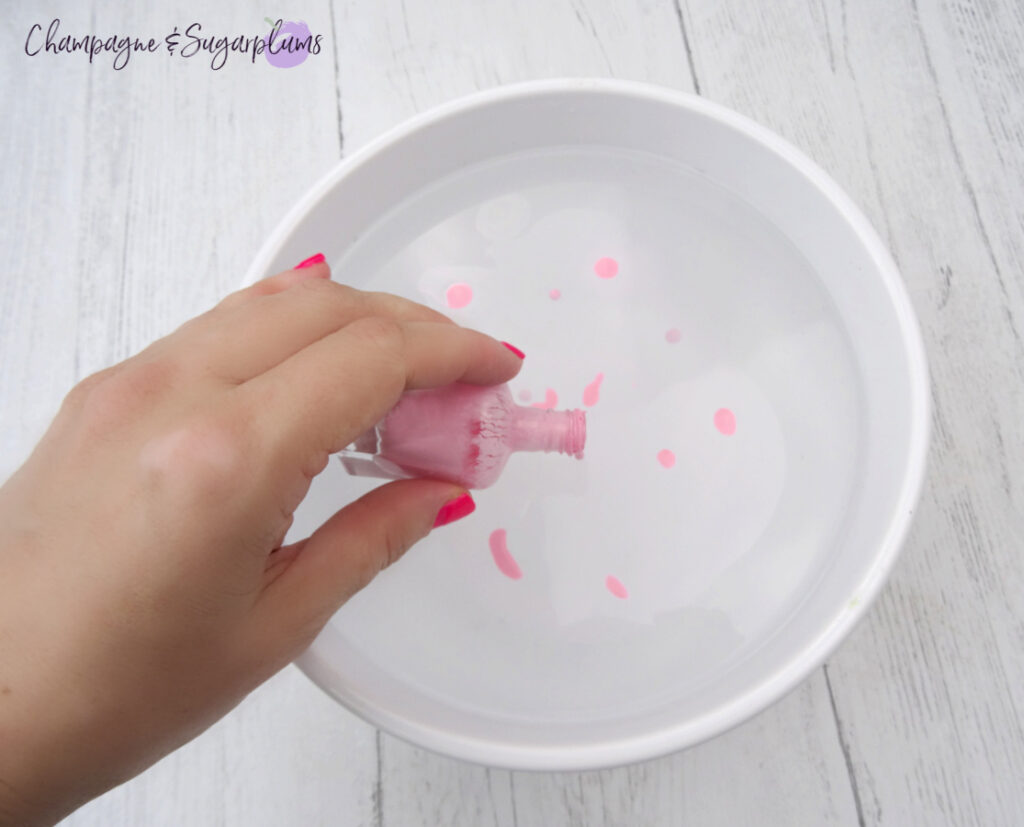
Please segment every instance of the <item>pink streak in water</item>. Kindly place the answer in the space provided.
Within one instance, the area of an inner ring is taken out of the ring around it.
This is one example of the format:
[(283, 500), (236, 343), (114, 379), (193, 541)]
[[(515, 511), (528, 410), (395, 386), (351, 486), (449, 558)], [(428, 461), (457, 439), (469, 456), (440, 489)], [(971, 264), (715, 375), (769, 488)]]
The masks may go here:
[(666, 332), (665, 336), (665, 340), (669, 343), (676, 343), (680, 341), (682, 335), (680, 330), (676, 328), (672, 328)]
[(658, 452), (657, 457), (658, 462), (666, 469), (672, 468), (675, 464), (676, 458), (673, 452), (667, 449), (664, 449)]
[(592, 406), (599, 401), (600, 386), (604, 378), (604, 373), (598, 373), (595, 379), (585, 387), (583, 395), (583, 402), (585, 406)]
[(607, 575), (605, 583), (606, 587), (611, 594), (620, 599), (626, 599), (628, 596), (628, 590), (620, 580), (612, 575)]
[(602, 257), (594, 264), (594, 271), (599, 278), (606, 279), (610, 279), (616, 276), (618, 272), (618, 263), (615, 259), (608, 257)]
[(528, 389), (523, 389), (518, 392), (518, 398), (523, 402), (529, 402), (532, 397), (532, 392)]
[(489, 543), (492, 556), (499, 570), (509, 578), (516, 580), (522, 577), (521, 569), (507, 548), (506, 535), (506, 529), (497, 529), (489, 536)]
[(543, 409), (552, 409), (556, 407), (558, 403), (558, 397), (556, 392), (552, 389), (548, 388), (545, 393), (545, 398), (544, 402), (533, 403), (532, 407)]
[(735, 433), (736, 427), (736, 419), (734, 414), (730, 409), (722, 408), (715, 412), (714, 417), (714, 425), (723, 435), (731, 435)]
[(559, 300), (561, 297), (561, 292), (558, 288), (554, 288), (549, 291), (549, 295), (552, 300)]
[(446, 292), (446, 300), (449, 307), (455, 309), (464, 307), (470, 303), (473, 297), (473, 291), (470, 285), (463, 283), (456, 283), (449, 286)]

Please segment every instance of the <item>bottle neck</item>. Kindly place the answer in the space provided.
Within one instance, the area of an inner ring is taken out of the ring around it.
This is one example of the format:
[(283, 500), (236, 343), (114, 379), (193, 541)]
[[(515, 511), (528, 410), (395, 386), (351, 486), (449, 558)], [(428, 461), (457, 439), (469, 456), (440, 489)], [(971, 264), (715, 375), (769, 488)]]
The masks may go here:
[(513, 451), (533, 451), (558, 452), (575, 456), (581, 459), (586, 436), (585, 412), (581, 410), (558, 411), (516, 406), (513, 412), (509, 446)]

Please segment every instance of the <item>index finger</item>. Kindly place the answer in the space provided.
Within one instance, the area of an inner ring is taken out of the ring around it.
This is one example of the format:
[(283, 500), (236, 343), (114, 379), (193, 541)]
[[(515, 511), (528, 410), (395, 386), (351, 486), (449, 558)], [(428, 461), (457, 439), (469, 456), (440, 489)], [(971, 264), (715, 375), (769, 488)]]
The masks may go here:
[(335, 453), (382, 419), (406, 389), (438, 387), (455, 382), (488, 385), (506, 382), (519, 372), (523, 358), (510, 346), (480, 332), (445, 323), (364, 317), (313, 343), (270, 370), (238, 387), (249, 410), (256, 410), (263, 443), (284, 459), (305, 458), (317, 453)]

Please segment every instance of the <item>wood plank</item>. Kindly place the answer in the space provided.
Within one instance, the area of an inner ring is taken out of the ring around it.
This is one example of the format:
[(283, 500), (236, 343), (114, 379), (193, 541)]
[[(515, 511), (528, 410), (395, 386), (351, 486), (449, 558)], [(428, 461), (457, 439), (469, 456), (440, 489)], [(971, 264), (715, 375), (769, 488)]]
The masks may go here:
[(133, 780), (85, 806), (62, 823), (74, 827), (145, 824), (149, 827), (244, 825), (368, 825), (374, 822), (374, 792), (376, 788), (376, 732), (371, 726), (339, 707), (292, 666), (258, 689), (208, 731)]
[[(0, 181), (2, 189), (0, 231), (8, 266), (0, 282), (0, 479), (5, 479), (23, 461), (53, 416), (57, 403), (75, 379), (75, 365), (68, 346), (78, 323), (78, 274), (84, 263), (77, 248), (78, 211), (82, 198), (87, 114), (91, 106), (90, 76), (69, 60), (46, 65), (29, 60), (23, 52), (24, 40), (34, 16), (19, 9), (3, 32), (3, 74), (8, 81), (0, 85), (0, 99), (5, 117), (0, 120), (0, 133), (7, 160)], [(40, 100), (53, 103), (41, 111)]]
[(336, 13), (341, 85), (347, 146), (355, 148), (411, 115), (463, 95), (502, 84), (558, 76), (592, 76), (644, 80), (693, 91), (674, 8), (670, 3), (646, 1), (633, 5), (587, 0), (567, 0), (555, 3), (539, 0), (511, 3), (450, 3), (441, 14), (435, 4), (397, 0), (369, 3), (358, 0), (337, 0)]
[(383, 823), (414, 827), (443, 824), (452, 827), (554, 825), (570, 827), (632, 827), (636, 825), (719, 825), (774, 824), (813, 827), (856, 823), (856, 809), (838, 745), (823, 674), (819, 672), (774, 707), (723, 736), (687, 751), (626, 767), (586, 773), (527, 773), (477, 768), (412, 747), (395, 739), (385, 737)]
[[(903, 268), (931, 278), (927, 293), (919, 293), (918, 308), (932, 356), (935, 431), (930, 482), (909, 553), (868, 633), (876, 657), (865, 659), (865, 649), (848, 647), (837, 661), (837, 674), (851, 672), (860, 680), (839, 682), (836, 697), (855, 731), (854, 753), (883, 823), (1015, 824), (1024, 805), (1024, 733), (1021, 723), (1024, 652), (1021, 647), (1024, 583), (1019, 554), (1024, 544), (1024, 518), (1019, 489), (1024, 464), (1021, 319), (1022, 312), (1020, 134), (1024, 118), (1015, 84), (1020, 74), (1019, 54), (1004, 51), (1024, 30), (1013, 4), (921, 3), (889, 18), (889, 37), (880, 56), (874, 33), (851, 27), (850, 46), (862, 53), (858, 75), (880, 147), (878, 166), (884, 177)], [(888, 71), (898, 57), (915, 84), (893, 96)], [(878, 724), (879, 703), (899, 716), (892, 728)], [(977, 55), (982, 48), (988, 56), (965, 72), (961, 54)], [(916, 117), (894, 130), (909, 105)]]
[[(829, 670), (844, 740), (848, 745), (865, 824), (1014, 824), (1023, 804), (1024, 748), (1019, 715), (1024, 664), (1020, 643), (1022, 526), (1019, 487), (1022, 418), (1020, 316), (1019, 150), (1020, 98), (1013, 83), (1020, 71), (1018, 50), (1007, 51), (1022, 32), (1009, 4), (893, 5), (887, 2), (828, 5), (820, 11), (826, 38), (815, 38), (808, 24), (802, 50), (792, 36), (801, 13), (795, 2), (752, 14), (747, 3), (731, 2), (693, 13), (696, 64), (707, 93), (779, 130), (817, 159), (848, 187), (889, 241), (912, 293), (932, 358), (935, 439), (928, 485), (910, 542), (881, 603), (832, 660)], [(813, 53), (827, 55), (834, 75), (806, 65)], [(743, 34), (732, 53), (717, 43), (731, 31)]]

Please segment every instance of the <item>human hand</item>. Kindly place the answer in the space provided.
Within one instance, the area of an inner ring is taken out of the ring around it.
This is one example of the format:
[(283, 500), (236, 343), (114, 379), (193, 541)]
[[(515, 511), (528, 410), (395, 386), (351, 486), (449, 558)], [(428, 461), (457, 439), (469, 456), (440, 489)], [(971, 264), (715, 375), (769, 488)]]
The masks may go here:
[(493, 385), (516, 375), (521, 360), (497, 340), (459, 326), (426, 307), (387, 294), (363, 293), (331, 282), (326, 263), (290, 270), (241, 291), (128, 360), (88, 378), (71, 391), (42, 441), (0, 493), (0, 824), (50, 824), (77, 806), (133, 775), (198, 734), (304, 649), (338, 608), (435, 525), (472, 511), (470, 495), (453, 483), (403, 479), (380, 487), (342, 509), (308, 538), (281, 548), (295, 509), (330, 456), (380, 420), (406, 389), (438, 386), (458, 381)]

